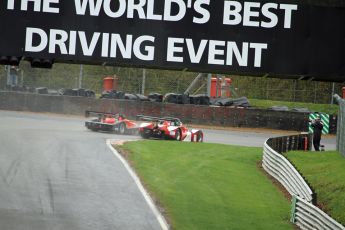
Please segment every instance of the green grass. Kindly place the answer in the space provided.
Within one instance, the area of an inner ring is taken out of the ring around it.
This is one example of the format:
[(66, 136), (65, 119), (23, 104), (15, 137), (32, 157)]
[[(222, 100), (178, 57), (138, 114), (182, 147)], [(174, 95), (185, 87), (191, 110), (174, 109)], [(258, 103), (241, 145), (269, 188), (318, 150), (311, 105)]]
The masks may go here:
[(290, 203), (255, 164), (262, 158), (262, 148), (242, 147), (215, 144), (178, 142), (170, 141), (140, 141), (136, 142), (130, 142), (121, 147), (130, 152), (129, 159), (149, 190), (163, 206), (168, 216), (173, 229), (183, 230), (220, 229), (293, 229), (293, 226), (289, 223)]
[(264, 109), (270, 108), (273, 106), (287, 106), (290, 110), (297, 107), (307, 108), (312, 112), (320, 112), (330, 114), (337, 114), (338, 110), (338, 105), (324, 104), (319, 104), (307, 103), (297, 102), (277, 101), (265, 100), (253, 99), (248, 100), (250, 101), (251, 106), (261, 108), (266, 108)]
[(290, 152), (286, 155), (290, 161), (292, 161), (299, 171), (306, 179), (316, 193), (318, 202), (326, 211), (330, 215), (339, 222), (345, 225), (345, 159), (339, 152), (333, 151), (325, 152)]

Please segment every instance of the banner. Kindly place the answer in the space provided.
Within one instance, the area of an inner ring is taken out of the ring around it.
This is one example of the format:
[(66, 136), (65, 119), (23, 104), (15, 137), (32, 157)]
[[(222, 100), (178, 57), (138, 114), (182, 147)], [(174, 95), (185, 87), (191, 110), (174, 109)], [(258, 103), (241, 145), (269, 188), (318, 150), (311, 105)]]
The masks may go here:
[(202, 0), (1, 0), (0, 5), (0, 63), (22, 58), (36, 62), (88, 63), (93, 64), (131, 66), (195, 71), (209, 73), (241, 74), (327, 81), (345, 82), (345, 7), (296, 4), (289, 1), (281, 2)]

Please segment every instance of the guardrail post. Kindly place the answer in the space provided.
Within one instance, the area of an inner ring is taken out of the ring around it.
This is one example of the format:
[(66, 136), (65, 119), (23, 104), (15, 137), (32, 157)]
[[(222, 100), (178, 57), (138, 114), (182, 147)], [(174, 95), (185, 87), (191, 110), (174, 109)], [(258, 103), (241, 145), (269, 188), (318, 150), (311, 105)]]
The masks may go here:
[(291, 217), (290, 221), (293, 223), (295, 223), (296, 209), (296, 207), (297, 199), (295, 195), (293, 195), (292, 198), (291, 203), (292, 201), (291, 208)]
[(308, 150), (311, 151), (312, 149), (312, 144), (313, 134), (308, 134), (308, 139), (307, 137), (308, 143)]
[[(272, 144), (275, 142), (280, 145), (278, 149), (284, 149), (289, 142), (288, 140), (293, 140), (293, 137), (287, 138), (278, 137), (276, 138), (270, 138), (264, 145), (263, 167), (265, 171), (280, 182), (288, 191), (292, 197), (291, 202), (291, 211), (290, 222), (302, 228), (300, 229), (334, 229), (345, 230), (344, 226), (337, 222), (313, 204), (316, 199), (317, 194), (313, 192), (302, 177), (288, 160), (278, 151), (272, 148), (268, 143)], [(307, 137), (310, 135), (302, 135), (298, 138)]]
[(334, 97), (336, 101), (339, 105), (339, 109), (337, 129), (337, 149), (345, 158), (345, 126), (344, 122), (345, 118), (345, 99), (342, 99), (339, 95), (335, 94)]

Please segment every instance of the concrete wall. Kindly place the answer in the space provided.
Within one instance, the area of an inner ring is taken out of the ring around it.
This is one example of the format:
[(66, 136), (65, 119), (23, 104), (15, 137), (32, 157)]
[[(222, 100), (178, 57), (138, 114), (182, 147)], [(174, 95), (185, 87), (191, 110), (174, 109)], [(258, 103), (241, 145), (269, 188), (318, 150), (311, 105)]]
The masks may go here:
[(307, 131), (308, 113), (304, 113), (281, 111), (276, 111), (257, 109), (248, 109), (212, 106), (183, 105), (166, 103), (146, 102), (123, 100), (101, 99), (62, 96), (44, 95), (26, 93), (10, 92), (0, 92), (0, 110), (7, 110), (41, 112), (46, 112), (62, 114), (84, 115), (86, 110), (105, 112), (122, 113), (132, 119), (139, 114), (155, 116), (172, 116), (180, 118), (184, 122), (198, 124), (214, 125), (232, 127), (242, 127), (265, 128), (285, 130)]

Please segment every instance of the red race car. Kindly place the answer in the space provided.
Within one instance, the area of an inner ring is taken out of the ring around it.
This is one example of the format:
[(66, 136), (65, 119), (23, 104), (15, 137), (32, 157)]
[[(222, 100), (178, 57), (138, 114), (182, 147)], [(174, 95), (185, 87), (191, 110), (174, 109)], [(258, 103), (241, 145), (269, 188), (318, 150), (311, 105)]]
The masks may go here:
[(134, 122), (130, 120), (126, 119), (124, 115), (117, 113), (107, 113), (90, 111), (86, 111), (85, 114), (86, 117), (95, 117), (91, 120), (85, 122), (85, 126), (89, 129), (93, 131), (99, 131), (114, 132), (122, 134), (134, 134), (138, 132), (138, 125)]
[(204, 137), (202, 131), (197, 129), (192, 129), (190, 130), (182, 124), (182, 123), (178, 118), (166, 117), (162, 117), (162, 118), (138, 115), (138, 119), (146, 122), (141, 123), (139, 129), (139, 133), (144, 139), (152, 138), (181, 141), (185, 140), (189, 140), (192, 142), (202, 142)]

